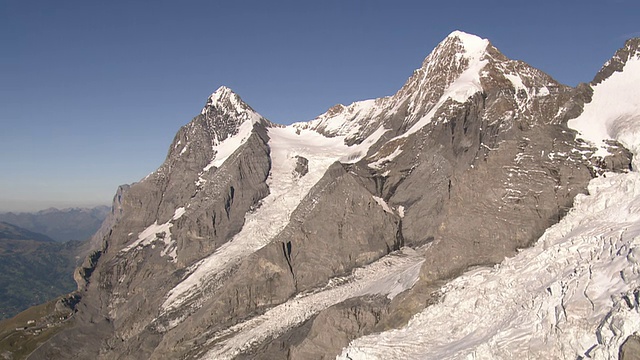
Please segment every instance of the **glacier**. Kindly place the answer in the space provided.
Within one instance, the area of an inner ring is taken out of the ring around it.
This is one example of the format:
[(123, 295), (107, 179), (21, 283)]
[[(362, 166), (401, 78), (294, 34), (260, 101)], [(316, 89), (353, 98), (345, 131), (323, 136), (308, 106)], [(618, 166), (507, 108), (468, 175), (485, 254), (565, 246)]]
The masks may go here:
[(491, 268), (474, 269), (444, 285), (440, 290), (440, 301), (417, 314), (402, 328), (362, 337), (351, 342), (336, 359), (507, 359), (520, 358), (573, 359), (580, 358), (607, 359), (617, 358), (622, 344), (630, 336), (640, 332), (640, 174), (638, 170), (640, 150), (640, 99), (635, 91), (640, 77), (640, 53), (632, 54), (622, 70), (614, 73), (602, 83), (595, 85), (592, 101), (586, 105), (582, 114), (567, 124), (598, 149), (594, 156), (607, 155), (605, 140), (617, 140), (633, 152), (633, 172), (618, 174), (606, 173), (592, 180), (588, 187), (588, 195), (578, 195), (570, 212), (557, 224), (548, 229), (533, 247), (521, 250), (518, 254)]

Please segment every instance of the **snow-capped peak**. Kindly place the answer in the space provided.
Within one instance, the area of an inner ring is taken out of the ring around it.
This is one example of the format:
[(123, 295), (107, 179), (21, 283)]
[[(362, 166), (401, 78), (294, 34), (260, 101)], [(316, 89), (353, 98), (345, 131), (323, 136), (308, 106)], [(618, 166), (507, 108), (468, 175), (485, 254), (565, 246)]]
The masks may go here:
[(237, 118), (243, 121), (250, 120), (255, 123), (264, 118), (261, 116), (247, 104), (234, 92), (229, 88), (225, 86), (221, 86), (212, 94), (208, 98), (205, 106), (200, 113), (205, 116), (211, 109), (215, 109), (220, 113), (232, 114)]
[[(487, 49), (491, 43), (487, 40), (461, 31), (454, 31), (445, 38), (426, 58), (422, 64), (395, 95), (388, 97), (357, 102), (348, 106), (337, 105), (310, 122), (295, 124), (301, 128), (310, 128), (330, 136), (345, 136), (348, 142), (365, 138), (376, 130), (380, 124), (375, 120), (394, 117), (389, 114), (399, 110), (405, 104), (409, 104), (408, 109), (403, 110), (405, 115), (402, 121), (407, 125), (415, 124), (419, 120), (425, 120), (418, 124), (411, 133), (416, 131), (430, 121), (430, 110), (434, 111), (449, 98), (459, 102), (464, 102), (472, 95), (482, 90), (480, 75), (482, 69), (488, 62)], [(385, 123), (384, 128), (399, 128), (402, 126)]]
[[(479, 76), (479, 72), (486, 63), (487, 51), (490, 42), (477, 36), (458, 31), (454, 31), (438, 44), (434, 50), (425, 58), (420, 69), (418, 69), (396, 96), (404, 96), (402, 92), (419, 93), (429, 93), (435, 91), (442, 90), (450, 85), (464, 73), (470, 71)], [(437, 90), (433, 87), (441, 88)]]
[(487, 39), (483, 39), (475, 35), (456, 30), (449, 34), (444, 40), (440, 42), (428, 57), (424, 60), (422, 68), (428, 68), (429, 64), (446, 62), (444, 63), (454, 62), (459, 63), (463, 58), (468, 61), (475, 60), (477, 61), (482, 60), (490, 43)]
[(214, 104), (218, 104), (225, 100), (238, 97), (231, 89), (225, 86), (220, 86), (209, 98), (208, 103)]
[(466, 33), (458, 30), (455, 30), (446, 37), (445, 41), (449, 41), (455, 38), (462, 45), (465, 50), (467, 56), (472, 55), (476, 55), (480, 54), (485, 51), (490, 42), (486, 39), (483, 39), (475, 35)]

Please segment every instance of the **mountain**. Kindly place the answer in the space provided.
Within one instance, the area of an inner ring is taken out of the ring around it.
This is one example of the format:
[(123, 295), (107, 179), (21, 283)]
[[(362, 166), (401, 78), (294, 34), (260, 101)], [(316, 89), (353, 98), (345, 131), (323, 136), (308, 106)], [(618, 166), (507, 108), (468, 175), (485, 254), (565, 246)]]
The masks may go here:
[(47, 242), (54, 242), (54, 240), (49, 237), (45, 235), (33, 232), (16, 226), (5, 222), (0, 222), (0, 239), (23, 240), (33, 240), (46, 243)]
[(82, 241), (90, 238), (99, 228), (111, 209), (107, 206), (98, 206), (93, 208), (69, 208), (60, 210), (55, 208), (51, 208), (32, 213), (0, 213), (0, 221), (6, 222), (34, 232), (44, 234), (59, 242), (64, 242), (72, 240)]
[[(546, 347), (574, 358), (620, 350), (620, 342), (604, 343), (595, 331), (577, 339), (556, 331), (576, 316), (563, 306), (570, 280), (579, 277), (563, 264), (573, 262), (557, 244), (589, 243), (590, 238), (577, 227), (562, 227), (561, 219), (573, 224), (582, 220), (609, 240), (607, 221), (625, 219), (614, 214), (608, 218), (587, 217), (608, 203), (607, 199), (587, 200), (607, 183), (616, 190), (629, 189), (624, 176), (632, 176), (633, 137), (624, 136), (632, 130), (631, 121), (609, 120), (606, 142), (595, 142), (580, 127), (601, 103), (601, 88), (627, 86), (627, 66), (636, 59), (632, 41), (627, 56), (620, 52), (598, 83), (569, 87), (521, 61), (509, 60), (486, 39), (456, 31), (441, 42), (396, 94), (389, 97), (335, 106), (311, 121), (282, 126), (267, 121), (227, 87), (222, 87), (210, 96), (200, 114), (177, 132), (164, 163), (140, 182), (118, 189), (110, 217), (94, 242), (98, 247), (75, 273), (80, 299), (71, 324), (32, 353), (31, 359), (81, 358), (214, 359), (236, 358), (297, 359), (341, 357), (420, 358), (432, 343), (447, 357), (500, 354), (502, 341), (527, 338), (513, 319), (522, 314), (542, 315), (547, 320), (531, 331), (543, 334), (527, 356)], [(587, 332), (604, 323), (610, 299), (635, 287), (638, 271), (614, 272), (636, 259), (625, 234), (616, 244), (576, 253), (579, 259), (612, 258), (604, 274), (624, 274), (624, 279), (607, 288), (605, 276), (575, 290), (574, 295), (586, 286), (598, 293), (584, 295), (591, 303), (575, 296), (577, 309), (589, 314)], [(527, 296), (547, 295), (555, 301), (540, 307)], [(420, 342), (432, 326), (440, 342)], [(537, 251), (561, 263), (526, 256)], [(600, 269), (586, 261), (579, 275)], [(616, 338), (634, 344), (628, 332), (617, 332)], [(629, 308), (637, 313), (637, 297), (627, 297)], [(489, 326), (469, 335), (465, 325)], [(498, 330), (507, 328), (508, 337), (491, 337)], [(506, 304), (501, 308), (491, 307), (496, 296)], [(461, 325), (447, 328), (448, 317)], [(441, 318), (422, 317), (438, 310)], [(576, 340), (581, 346), (565, 347), (565, 343)], [(457, 303), (472, 310), (456, 312)], [(619, 202), (630, 214), (636, 208)], [(447, 331), (459, 337), (448, 343)], [(468, 317), (477, 307), (478, 319)], [(448, 304), (453, 311), (439, 311)]]
[[(480, 269), (466, 273), (441, 289), (443, 300), (414, 317), (410, 323), (398, 331), (388, 331), (356, 340), (343, 350), (340, 359), (403, 359), (420, 357), (438, 359), (479, 358), (553, 358), (636, 359), (640, 353), (640, 315), (638, 311), (640, 282), (639, 274), (640, 236), (640, 175), (634, 156), (634, 172), (607, 175), (590, 181), (587, 195), (579, 196), (569, 214), (556, 225), (548, 229), (533, 247), (522, 251), (493, 269)], [(567, 122), (570, 127), (579, 131), (579, 136), (597, 147), (597, 151), (606, 154), (612, 140), (617, 140), (637, 156), (640, 143), (640, 99), (636, 96), (640, 79), (640, 39), (632, 39), (627, 42), (602, 69), (590, 84), (591, 100), (578, 117)]]
[(68, 242), (61, 245), (45, 235), (32, 232), (4, 222), (0, 222), (0, 319), (8, 318), (29, 307), (45, 302), (74, 290), (75, 286), (72, 274), (77, 262), (75, 258), (78, 242)]
[[(468, 272), (441, 289), (442, 301), (415, 316), (407, 326), (396, 332), (384, 332), (356, 340), (343, 350), (341, 358), (375, 358), (398, 359), (421, 357), (445, 359), (472, 356), (482, 358), (564, 358), (583, 357), (608, 359), (637, 356), (639, 341), (634, 334), (638, 328), (638, 279), (637, 274), (638, 230), (638, 172), (610, 175), (592, 180), (589, 186), (589, 195), (579, 197), (569, 215), (547, 231), (534, 246), (503, 262), (499, 267)], [(579, 131), (580, 137), (597, 146), (599, 152), (606, 154), (611, 140), (616, 139), (637, 154), (638, 108), (640, 101), (634, 96), (640, 75), (640, 48), (638, 39), (632, 39), (607, 63), (590, 84), (591, 99), (580, 116), (569, 121), (569, 126)]]

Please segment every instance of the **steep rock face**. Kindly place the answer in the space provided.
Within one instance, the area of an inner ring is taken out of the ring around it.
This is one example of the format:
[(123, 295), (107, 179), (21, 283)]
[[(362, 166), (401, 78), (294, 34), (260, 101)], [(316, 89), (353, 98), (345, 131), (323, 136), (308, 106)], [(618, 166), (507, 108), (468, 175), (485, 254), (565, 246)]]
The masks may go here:
[[(253, 314), (262, 312), (270, 307), (284, 302), (297, 293), (310, 291), (325, 284), (329, 278), (347, 274), (356, 267), (365, 265), (401, 247), (402, 239), (398, 236), (399, 222), (397, 217), (387, 212), (343, 165), (337, 163), (332, 165), (291, 215), (289, 223), (269, 244), (248, 256), (219, 281), (219, 288), (212, 289), (213, 293), (193, 316), (192, 320), (173, 329), (172, 333), (179, 334), (179, 339), (173, 339), (172, 335), (167, 336), (156, 352), (158, 357), (196, 356), (198, 340), (212, 336), (216, 333)], [(361, 227), (361, 223), (369, 223), (371, 226)], [(176, 348), (174, 341), (182, 344)], [(195, 343), (184, 339), (196, 339)], [(245, 274), (256, 274), (249, 277)]]
[(610, 77), (616, 72), (621, 72), (629, 60), (637, 59), (640, 46), (640, 38), (633, 38), (626, 41), (623, 47), (617, 51), (611, 59), (607, 61), (593, 79), (591, 83), (594, 86), (599, 84)]
[[(224, 86), (211, 96), (201, 113), (178, 132), (161, 167), (118, 197), (119, 217), (105, 234), (102, 248), (89, 259), (81, 278), (82, 299), (74, 326), (37, 350), (33, 357), (63, 358), (76, 355), (85, 358), (226, 358), (252, 353), (258, 345), (284, 357), (300, 358), (337, 355), (348, 340), (392, 325), (397, 326), (432, 301), (427, 289), (474, 266), (494, 264), (527, 246), (564, 215), (592, 177), (604, 170), (627, 170), (631, 155), (620, 145), (602, 157), (595, 156), (597, 149), (579, 139), (565, 123), (579, 114), (593, 95), (592, 87), (569, 88), (520, 61), (509, 60), (484, 39), (456, 31), (436, 47), (398, 93), (390, 97), (337, 106), (312, 121), (283, 127), (269, 123)], [(244, 338), (252, 329), (261, 329), (260, 339), (248, 345)], [(336, 321), (344, 333), (334, 340), (319, 334), (330, 333)], [(294, 328), (306, 329), (306, 336), (291, 335)], [(282, 341), (277, 349), (268, 342)], [(62, 353), (63, 345), (74, 350)], [(278, 318), (284, 311), (287, 321)]]
[[(112, 354), (122, 343), (142, 341), (146, 345), (135, 351), (143, 353), (152, 351), (153, 337), (147, 327), (156, 315), (164, 294), (179, 281), (185, 263), (192, 264), (227, 241), (242, 228), (244, 215), (270, 192), (265, 183), (270, 167), (268, 140), (264, 127), (267, 121), (258, 116), (236, 96), (223, 87), (210, 98), (202, 114), (179, 131), (164, 164), (156, 171), (117, 196), (116, 220), (110, 229), (104, 232), (104, 245), (89, 258), (80, 270), (79, 283), (84, 291), (78, 323), (83, 323), (85, 318), (107, 319), (112, 330), (95, 334), (96, 338), (84, 345), (77, 345), (79, 356), (97, 356), (101, 353)], [(85, 338), (86, 328), (81, 325), (61, 337), (70, 344)], [(226, 140), (237, 141), (240, 151), (229, 151), (223, 147)], [(226, 164), (209, 165), (222, 155)], [(46, 356), (63, 358), (68, 355), (53, 352)], [(188, 200), (190, 216), (182, 218)], [(209, 126), (216, 126), (216, 130), (204, 131)], [(227, 109), (230, 103), (239, 109)], [(109, 336), (100, 339), (99, 334)], [(86, 346), (94, 349), (81, 349)]]

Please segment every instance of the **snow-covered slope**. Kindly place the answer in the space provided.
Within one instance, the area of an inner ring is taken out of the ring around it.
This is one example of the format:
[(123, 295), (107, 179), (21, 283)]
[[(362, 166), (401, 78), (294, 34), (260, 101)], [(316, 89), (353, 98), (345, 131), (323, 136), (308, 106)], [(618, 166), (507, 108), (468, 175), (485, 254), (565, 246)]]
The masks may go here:
[[(456, 30), (446, 38), (427, 58), (420, 69), (394, 97), (358, 102), (347, 107), (339, 105), (309, 123), (296, 123), (287, 127), (272, 127), (268, 129), (272, 165), (268, 182), (270, 193), (255, 212), (247, 215), (242, 230), (212, 254), (190, 267), (188, 276), (169, 292), (162, 306), (163, 311), (177, 310), (187, 299), (200, 298), (197, 302), (202, 303), (206, 287), (219, 282), (228, 269), (237, 265), (240, 260), (268, 244), (289, 223), (291, 214), (309, 191), (320, 179), (331, 164), (338, 160), (344, 163), (353, 163), (363, 158), (388, 130), (385, 126), (392, 126), (375, 117), (394, 114), (402, 104), (408, 103), (412, 111), (403, 121), (408, 124), (415, 123), (402, 137), (412, 135), (429, 123), (434, 113), (449, 100), (464, 102), (472, 95), (483, 90), (480, 81), (482, 68), (487, 64), (486, 51), (489, 41)], [(253, 125), (263, 118), (240, 100), (238, 96), (226, 87), (222, 87), (209, 97), (202, 115), (215, 111), (223, 114), (223, 118), (236, 119), (231, 128), (236, 132), (228, 131), (227, 137), (216, 135), (213, 147), (215, 156), (201, 173), (205, 173), (213, 167), (219, 168), (229, 156), (243, 144), (251, 133)], [(309, 173), (300, 178), (294, 171), (298, 156), (308, 160)], [(430, 86), (439, 82), (442, 89), (433, 92)], [(374, 162), (373, 168), (377, 162), (392, 161), (392, 155)], [(433, 99), (425, 105), (425, 95)], [(421, 112), (428, 111), (425, 116), (419, 117)], [(199, 178), (200, 185), (206, 180)], [(189, 203), (182, 206), (189, 209)]]
[[(606, 140), (616, 139), (636, 154), (640, 154), (640, 125), (640, 97), (638, 93), (638, 84), (640, 84), (640, 51), (636, 50), (629, 54), (622, 71), (615, 72), (603, 81), (593, 87), (594, 92), (592, 101), (585, 105), (584, 112), (577, 118), (569, 121), (568, 125), (579, 132), (581, 137), (590, 142), (598, 148), (596, 155), (604, 156), (608, 154)], [(633, 167), (638, 168), (638, 161), (637, 156)]]
[[(581, 358), (610, 359), (617, 358), (622, 344), (629, 336), (640, 333), (640, 316), (638, 300), (640, 285), (640, 171), (624, 174), (607, 174), (591, 181), (588, 195), (579, 196), (569, 214), (540, 238), (534, 247), (523, 250), (517, 255), (492, 268), (483, 268), (471, 271), (445, 285), (441, 290), (442, 300), (415, 316), (405, 327), (357, 339), (341, 352), (340, 359), (506, 359), (521, 358), (570, 359)], [(640, 98), (637, 93), (640, 82), (640, 54), (634, 51), (623, 68), (595, 86), (592, 101), (586, 105), (581, 116), (569, 122), (587, 140), (599, 147), (600, 155), (607, 151), (603, 140), (617, 140), (633, 151), (635, 159), (640, 155)]]
[(289, 329), (302, 323), (326, 308), (350, 298), (366, 295), (384, 295), (391, 299), (400, 293), (412, 287), (418, 279), (420, 267), (424, 259), (414, 250), (408, 248), (391, 254), (380, 260), (363, 268), (357, 268), (351, 276), (331, 279), (326, 286), (312, 293), (302, 294), (269, 310), (264, 314), (251, 319), (208, 337), (210, 344), (218, 343), (202, 359), (214, 360), (229, 359), (272, 337), (276, 337)]

